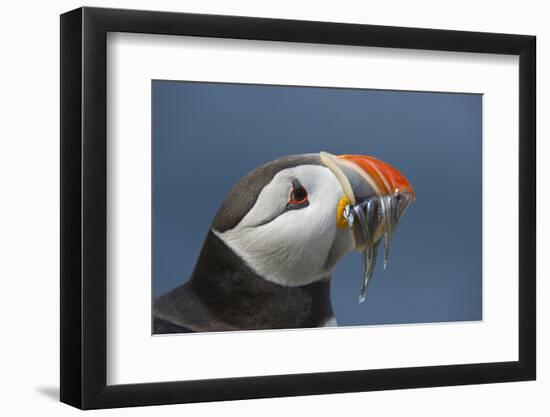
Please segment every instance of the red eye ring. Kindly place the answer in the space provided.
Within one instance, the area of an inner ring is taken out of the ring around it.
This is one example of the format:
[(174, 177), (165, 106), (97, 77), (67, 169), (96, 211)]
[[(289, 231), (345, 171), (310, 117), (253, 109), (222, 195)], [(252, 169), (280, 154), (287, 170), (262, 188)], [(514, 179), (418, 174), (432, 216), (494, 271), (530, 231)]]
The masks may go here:
[(294, 181), (293, 185), (293, 189), (292, 189), (288, 203), (290, 205), (302, 205), (308, 203), (308, 195), (306, 189), (300, 184)]

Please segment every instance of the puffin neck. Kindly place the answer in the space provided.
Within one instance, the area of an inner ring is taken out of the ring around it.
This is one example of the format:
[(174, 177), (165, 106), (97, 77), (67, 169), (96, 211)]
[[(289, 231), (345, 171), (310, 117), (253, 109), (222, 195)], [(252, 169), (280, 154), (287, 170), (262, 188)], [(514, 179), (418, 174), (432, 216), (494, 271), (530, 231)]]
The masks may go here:
[(333, 316), (330, 294), (330, 280), (319, 281), (300, 287), (288, 287), (268, 281), (259, 276), (214, 233), (209, 230), (188, 287), (200, 300), (205, 307), (219, 320), (225, 323), (230, 327), (240, 329), (263, 329), (317, 327), (321, 326)]

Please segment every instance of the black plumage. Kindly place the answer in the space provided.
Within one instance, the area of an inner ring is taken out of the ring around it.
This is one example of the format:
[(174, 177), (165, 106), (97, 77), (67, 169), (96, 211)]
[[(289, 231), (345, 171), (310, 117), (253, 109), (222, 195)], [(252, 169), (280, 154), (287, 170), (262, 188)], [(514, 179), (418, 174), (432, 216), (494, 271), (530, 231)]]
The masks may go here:
[(330, 280), (324, 280), (300, 287), (289, 287), (270, 282), (257, 275), (229, 248), (213, 233), (209, 232), (204, 244), (192, 277), (188, 282), (170, 291), (156, 300), (154, 304), (155, 334), (177, 332), (177, 326), (192, 331), (214, 331), (316, 327), (321, 326), (333, 316), (330, 294)]

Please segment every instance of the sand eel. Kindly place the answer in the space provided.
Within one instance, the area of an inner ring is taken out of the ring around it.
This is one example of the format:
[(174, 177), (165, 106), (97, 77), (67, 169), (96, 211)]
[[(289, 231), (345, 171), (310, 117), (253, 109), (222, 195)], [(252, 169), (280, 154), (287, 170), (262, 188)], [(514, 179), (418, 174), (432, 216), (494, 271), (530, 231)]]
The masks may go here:
[(165, 333), (316, 327), (336, 325), (330, 297), (330, 279), (333, 268), (343, 256), (356, 249), (363, 252), (363, 272), (360, 301), (364, 301), (367, 284), (372, 276), (378, 245), (383, 241), (385, 265), (389, 259), (390, 246), (397, 224), (405, 210), (415, 199), (414, 190), (405, 177), (393, 167), (372, 157), (359, 155), (333, 155), (323, 152), (285, 157), (260, 166), (241, 179), (226, 196), (208, 232), (191, 278), (184, 284), (159, 297), (154, 303), (154, 334)]

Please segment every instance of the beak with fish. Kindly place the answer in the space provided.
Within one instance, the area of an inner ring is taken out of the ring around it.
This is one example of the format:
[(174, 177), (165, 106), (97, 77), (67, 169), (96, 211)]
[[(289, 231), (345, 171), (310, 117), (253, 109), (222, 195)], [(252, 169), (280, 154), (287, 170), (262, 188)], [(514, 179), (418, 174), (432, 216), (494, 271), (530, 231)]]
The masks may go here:
[(384, 162), (369, 156), (359, 155), (347, 155), (335, 156), (322, 151), (320, 155), (322, 161), (336, 176), (340, 182), (345, 194), (339, 203), (337, 214), (337, 222), (340, 227), (349, 227), (353, 232), (357, 243), (356, 248), (362, 251), (363, 267), (363, 275), (359, 298), (360, 303), (365, 301), (366, 289), (372, 277), (377, 257), (378, 246), (382, 235), (384, 244), (384, 270), (388, 265), (391, 243), (398, 223), (404, 212), (416, 198), (413, 188), (403, 174)]
[(415, 199), (415, 191), (405, 176), (392, 166), (371, 156), (359, 155), (337, 155), (322, 152), (315, 154), (294, 155), (272, 161), (257, 168), (242, 178), (226, 196), (208, 232), (193, 273), (188, 281), (158, 298), (154, 306), (154, 333), (166, 333), (336, 326), (330, 295), (330, 281), (333, 268), (344, 255), (354, 250), (362, 252), (363, 267), (359, 301), (364, 302), (367, 287), (373, 275), (379, 246), (384, 245), (384, 268), (388, 265), (391, 244), (397, 226), (405, 211)]

